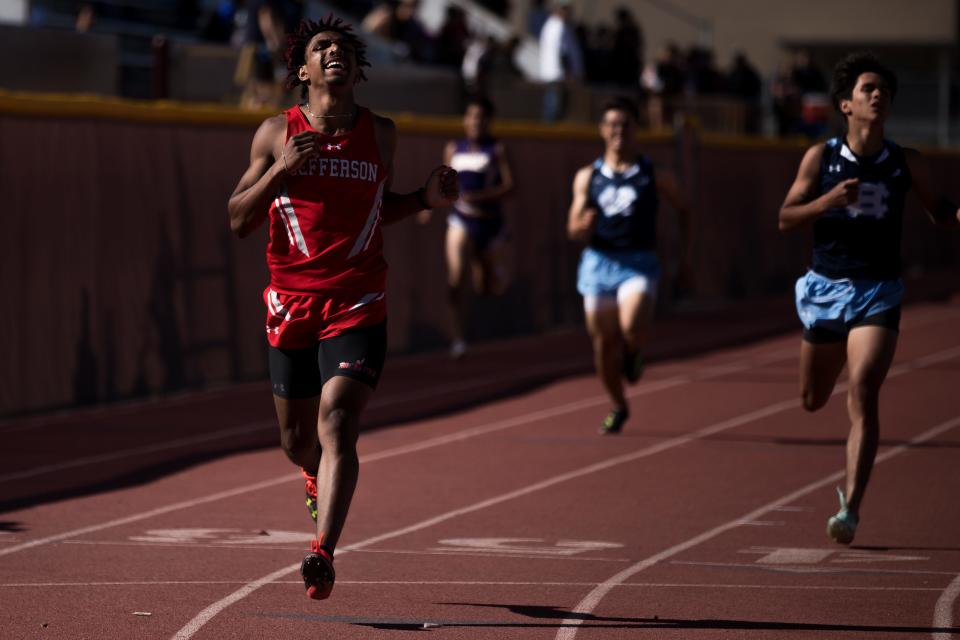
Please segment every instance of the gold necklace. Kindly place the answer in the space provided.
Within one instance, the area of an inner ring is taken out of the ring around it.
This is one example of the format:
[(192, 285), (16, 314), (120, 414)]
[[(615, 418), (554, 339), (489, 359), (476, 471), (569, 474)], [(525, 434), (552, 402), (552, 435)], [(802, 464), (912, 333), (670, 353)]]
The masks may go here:
[(348, 117), (352, 119), (356, 113), (357, 108), (354, 104), (353, 110), (348, 114), (319, 115), (312, 112), (309, 107), (309, 103), (305, 103), (301, 105), (303, 109), (307, 112), (307, 114), (316, 119), (327, 119)]

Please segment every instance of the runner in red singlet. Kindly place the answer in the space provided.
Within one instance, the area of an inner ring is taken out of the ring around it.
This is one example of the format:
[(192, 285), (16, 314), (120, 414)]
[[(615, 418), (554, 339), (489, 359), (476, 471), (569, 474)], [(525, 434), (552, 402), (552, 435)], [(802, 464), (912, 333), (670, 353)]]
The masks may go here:
[(356, 449), (360, 416), (378, 382), (386, 353), (386, 274), (381, 227), (425, 209), (450, 205), (459, 196), (456, 172), (443, 165), (433, 170), (420, 190), (402, 195), (390, 191), (397, 135), (394, 123), (354, 103), (354, 84), (364, 79), (365, 47), (349, 25), (332, 16), (321, 22), (304, 21), (290, 38), (287, 54), (289, 88), (300, 86), (303, 102), (261, 124), (252, 141), (250, 164), (229, 200), (230, 227), (241, 239), (269, 219), (270, 237), (266, 253), (271, 282), (264, 292), (270, 372), (284, 452), (304, 471), (308, 507), (317, 524), (317, 537), (300, 567), (309, 598), (328, 598), (334, 584), (333, 557), (357, 483), (359, 464)]

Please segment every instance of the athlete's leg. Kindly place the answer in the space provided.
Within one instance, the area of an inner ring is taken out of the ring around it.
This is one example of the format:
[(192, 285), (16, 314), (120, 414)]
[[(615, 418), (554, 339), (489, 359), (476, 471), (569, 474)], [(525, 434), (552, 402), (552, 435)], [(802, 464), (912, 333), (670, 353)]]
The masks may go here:
[(318, 350), (316, 346), (298, 349), (283, 349), (270, 346), (268, 354), (269, 367), (276, 412), (280, 429), (281, 445), (289, 460), (313, 474), (318, 466), (321, 453), (316, 429), (322, 380), (318, 360)]
[(493, 238), (474, 261), (474, 274), (475, 290), (485, 295), (501, 295), (506, 289), (508, 278), (507, 270), (504, 264), (504, 242), (499, 238)]
[(470, 258), (470, 242), (466, 229), (461, 224), (448, 224), (446, 234), (445, 249), (447, 268), (448, 307), (451, 320), (451, 337), (454, 344), (462, 344), (464, 340), (465, 312), (465, 296), (466, 274)]
[(374, 390), (365, 383), (343, 376), (334, 376), (324, 384), (320, 404), (320, 413), (317, 431), (323, 454), (320, 460), (317, 476), (318, 496), (317, 538), (330, 552), (335, 548), (341, 534), (358, 479), (359, 463), (356, 446), (359, 433), (360, 416)]
[(644, 290), (626, 290), (618, 295), (619, 319), (621, 329), (627, 351), (633, 353), (643, 350), (648, 343), (653, 324), (655, 299), (651, 292)]
[(320, 396), (305, 398), (285, 398), (274, 394), (274, 401), (281, 434), (281, 445), (288, 458), (295, 464), (311, 473), (317, 469), (321, 455), (320, 443), (317, 434), (318, 414), (320, 402)]
[(386, 321), (371, 326), (351, 330), (320, 341), (319, 362), (324, 381), (320, 402), (317, 431), (322, 453), (317, 474), (317, 538), (331, 554), (334, 550), (344, 525), (358, 478), (359, 464), (356, 446), (359, 433), (360, 417), (378, 383), (383, 367), (387, 348)]
[(838, 335), (835, 340), (813, 342), (805, 337), (801, 342), (800, 357), (800, 381), (802, 404), (807, 411), (814, 412), (825, 406), (833, 391), (837, 379), (846, 361), (847, 355), (847, 347), (843, 336)]
[(847, 342), (847, 351), (849, 378), (847, 405), (851, 426), (847, 442), (846, 461), (846, 500), (849, 511), (857, 516), (875, 459), (879, 441), (879, 393), (895, 354), (898, 332), (886, 327), (876, 325), (856, 326), (850, 331)]
[(612, 297), (602, 297), (591, 300), (587, 299), (585, 304), (586, 326), (592, 342), (595, 367), (601, 381), (611, 400), (614, 409), (627, 409), (621, 377), (621, 365), (622, 339), (618, 317), (618, 308)]

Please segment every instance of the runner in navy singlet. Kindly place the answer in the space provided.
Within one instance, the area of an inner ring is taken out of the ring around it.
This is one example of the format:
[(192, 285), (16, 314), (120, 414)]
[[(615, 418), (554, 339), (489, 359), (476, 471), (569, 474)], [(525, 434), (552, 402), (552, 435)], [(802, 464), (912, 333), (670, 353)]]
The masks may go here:
[(934, 222), (944, 226), (957, 225), (960, 214), (956, 206), (933, 191), (923, 157), (884, 138), (884, 128), (897, 87), (896, 76), (869, 54), (852, 54), (836, 66), (831, 91), (834, 105), (846, 121), (846, 135), (814, 145), (805, 154), (778, 216), (781, 232), (812, 225), (814, 238), (812, 267), (796, 284), (797, 310), (804, 328), (800, 354), (800, 379), (803, 407), (812, 412), (826, 405), (845, 362), (849, 372), (847, 407), (851, 425), (846, 448), (846, 487), (839, 491), (840, 511), (828, 519), (827, 534), (838, 543), (851, 543), (856, 532), (862, 501), (879, 443), (879, 392), (893, 359), (897, 343), (903, 286), (900, 277), (900, 244), (905, 195), (912, 188)]
[(657, 212), (660, 199), (664, 199), (679, 214), (684, 253), (679, 257), (681, 282), (689, 286), (690, 210), (681, 196), (672, 175), (664, 171), (656, 171), (651, 161), (636, 151), (637, 106), (629, 99), (617, 98), (604, 107), (599, 128), (605, 147), (603, 156), (577, 172), (573, 185), (573, 198), (568, 217), (568, 234), (573, 239), (585, 243), (578, 271), (578, 290), (583, 297), (587, 329), (593, 344), (595, 367), (612, 402), (612, 408), (601, 424), (601, 433), (618, 433), (630, 414), (621, 381), (635, 382), (642, 376), (642, 352), (650, 333), (660, 272), (657, 253)]

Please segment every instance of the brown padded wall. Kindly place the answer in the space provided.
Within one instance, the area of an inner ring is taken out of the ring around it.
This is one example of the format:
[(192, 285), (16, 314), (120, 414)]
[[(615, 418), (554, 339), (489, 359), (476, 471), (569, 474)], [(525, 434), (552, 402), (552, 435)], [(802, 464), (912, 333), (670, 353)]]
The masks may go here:
[[(265, 227), (241, 242), (229, 233), (225, 203), (246, 165), (255, 125), (153, 123), (101, 118), (0, 115), (0, 186), (6, 221), (0, 239), (0, 280), (6, 301), (0, 320), (0, 416), (72, 406), (261, 378), (266, 374), (261, 292), (268, 279), (264, 265)], [(648, 139), (644, 148), (661, 168), (676, 170), (695, 207), (695, 265), (698, 297), (723, 301), (783, 291), (806, 266), (809, 234), (780, 235), (776, 228), (776, 212), (797, 167), (802, 148), (702, 142), (681, 153), (670, 138)], [(476, 340), (521, 333), (535, 333), (580, 323), (582, 315), (574, 281), (579, 248), (564, 238), (573, 172), (600, 154), (600, 141), (591, 135), (550, 136), (512, 132), (505, 139), (519, 186), (507, 205), (513, 285), (502, 298), (476, 301), (468, 332)], [(411, 220), (386, 228), (390, 349), (395, 352), (443, 346), (446, 339), (446, 282), (443, 258), (444, 214), (438, 211), (426, 225)], [(909, 267), (957, 265), (960, 233), (939, 231), (925, 222), (912, 201), (905, 232), (905, 257)], [(402, 121), (393, 189), (402, 192), (416, 189), (439, 160), (448, 133), (404, 133)], [(678, 239), (675, 215), (664, 206), (660, 224), (665, 273), (663, 306), (668, 307)], [(960, 159), (953, 155), (930, 154), (935, 180), (945, 190), (960, 168)]]

